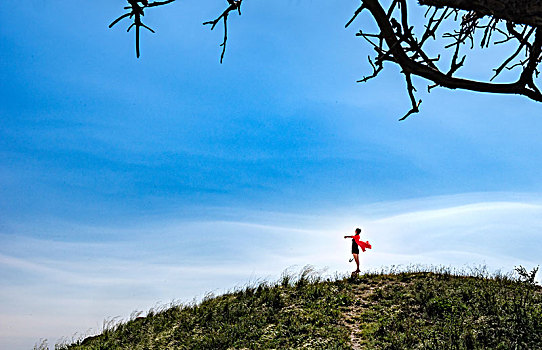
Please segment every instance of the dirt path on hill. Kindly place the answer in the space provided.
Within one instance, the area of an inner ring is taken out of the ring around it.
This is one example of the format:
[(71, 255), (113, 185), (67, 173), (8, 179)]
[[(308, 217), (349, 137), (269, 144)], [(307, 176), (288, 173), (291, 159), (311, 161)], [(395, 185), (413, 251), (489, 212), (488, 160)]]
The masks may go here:
[(371, 280), (366, 282), (358, 281), (353, 282), (352, 289), (352, 294), (353, 301), (351, 305), (342, 310), (343, 314), (344, 324), (350, 331), (350, 339), (351, 345), (353, 350), (367, 349), (361, 337), (362, 328), (360, 325), (362, 319), (362, 315), (365, 311), (369, 310), (374, 302), (371, 297), (376, 291), (385, 287), (391, 287), (394, 285), (400, 285), (404, 287), (408, 284), (406, 283), (392, 280), (382, 280), (377, 282)]
[(374, 293), (376, 289), (381, 287), (379, 285), (363, 283), (353, 285), (352, 289), (353, 297), (352, 295), (353, 300), (352, 304), (347, 307), (343, 310), (344, 325), (350, 330), (350, 341), (353, 349), (355, 350), (364, 349), (360, 341), (358, 334), (360, 331), (359, 324), (358, 326), (360, 315), (362, 314), (363, 310), (369, 308), (371, 303), (370, 296)]

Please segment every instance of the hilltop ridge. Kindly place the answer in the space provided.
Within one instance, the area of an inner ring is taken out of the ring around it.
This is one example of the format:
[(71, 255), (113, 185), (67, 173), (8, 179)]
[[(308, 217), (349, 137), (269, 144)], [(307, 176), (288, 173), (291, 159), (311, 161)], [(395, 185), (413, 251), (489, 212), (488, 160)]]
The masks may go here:
[(322, 278), (310, 268), (305, 268), (297, 276), (283, 275), (280, 280), (245, 287), (217, 297), (209, 296), (198, 304), (174, 306), (107, 327), (101, 334), (67, 344), (56, 344), (56, 350), (134, 349), (374, 349), (542, 349), (542, 288), (533, 281), (537, 270), (529, 271), (517, 269), (520, 275), (459, 274), (443, 269), (372, 273), (346, 278)]

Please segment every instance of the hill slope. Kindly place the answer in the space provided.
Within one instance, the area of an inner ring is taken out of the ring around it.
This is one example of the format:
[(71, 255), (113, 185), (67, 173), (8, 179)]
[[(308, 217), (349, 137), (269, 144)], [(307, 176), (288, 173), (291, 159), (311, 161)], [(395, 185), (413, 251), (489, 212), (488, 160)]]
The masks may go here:
[(101, 335), (85, 339), (69, 345), (56, 345), (57, 349), (261, 349), (290, 349), (295, 348), (326, 349), (542, 349), (542, 288), (534, 284), (534, 271), (529, 274), (523, 270), (523, 276), (516, 280), (505, 276), (456, 276), (447, 271), (435, 272), (406, 272), (387, 274), (366, 274), (355, 278), (333, 279), (320, 279), (307, 268), (296, 277), (285, 276), (278, 282), (247, 287), (225, 295), (207, 298), (197, 305), (174, 306), (106, 329)]

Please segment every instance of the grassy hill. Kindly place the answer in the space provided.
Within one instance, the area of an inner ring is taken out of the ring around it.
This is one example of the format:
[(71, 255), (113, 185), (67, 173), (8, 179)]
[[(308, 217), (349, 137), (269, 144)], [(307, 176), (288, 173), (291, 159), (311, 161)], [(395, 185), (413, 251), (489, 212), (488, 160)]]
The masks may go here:
[(489, 276), (485, 273), (456, 274), (446, 270), (395, 272), (365, 274), (352, 278), (321, 278), (307, 267), (297, 276), (284, 275), (279, 281), (246, 287), (224, 295), (206, 298), (198, 305), (178, 305), (108, 327), (102, 334), (69, 344), (54, 346), (58, 350), (105, 349), (289, 349), (542, 349), (542, 288), (534, 283), (535, 270), (528, 272), (524, 268), (517, 269), (518, 277), (498, 275)]

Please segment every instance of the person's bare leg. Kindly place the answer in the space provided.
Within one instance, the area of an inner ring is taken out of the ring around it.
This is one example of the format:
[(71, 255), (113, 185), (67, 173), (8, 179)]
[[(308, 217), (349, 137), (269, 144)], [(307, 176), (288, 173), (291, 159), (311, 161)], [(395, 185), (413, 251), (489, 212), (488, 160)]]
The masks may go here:
[(360, 272), (359, 263), (359, 255), (357, 254), (353, 254), (356, 264), (357, 268), (355, 272)]

